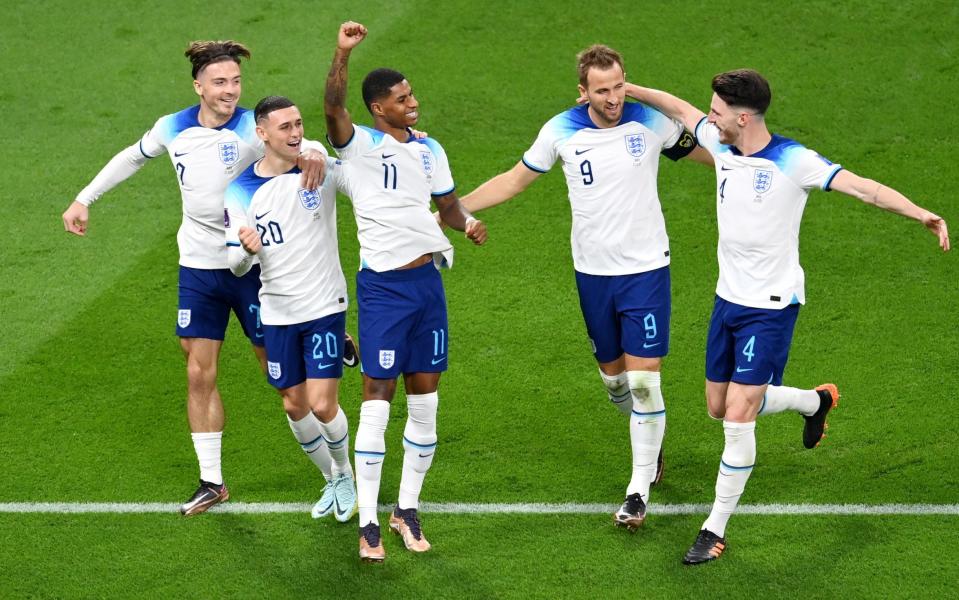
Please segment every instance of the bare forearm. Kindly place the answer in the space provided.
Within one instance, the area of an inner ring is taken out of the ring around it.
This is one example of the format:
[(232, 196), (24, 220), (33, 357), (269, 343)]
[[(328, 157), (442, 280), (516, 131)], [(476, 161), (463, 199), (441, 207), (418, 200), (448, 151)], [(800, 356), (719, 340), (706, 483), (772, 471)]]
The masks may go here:
[(465, 231), (466, 224), (469, 219), (473, 218), (472, 214), (454, 194), (436, 199), (437, 206), (442, 223), (451, 228), (458, 231)]
[(504, 202), (520, 193), (539, 175), (520, 163), (512, 169), (494, 177), (484, 183), (463, 198), (461, 202), (466, 209), (473, 212), (477, 212)]
[(348, 77), (348, 63), (350, 51), (339, 48), (337, 48), (327, 77), (324, 103), (329, 115), (330, 109), (337, 110), (341, 110), (345, 109)]
[(681, 121), (688, 130), (693, 131), (705, 113), (686, 101), (663, 91), (643, 87), (627, 82), (626, 87), (627, 95), (653, 107), (669, 117)]

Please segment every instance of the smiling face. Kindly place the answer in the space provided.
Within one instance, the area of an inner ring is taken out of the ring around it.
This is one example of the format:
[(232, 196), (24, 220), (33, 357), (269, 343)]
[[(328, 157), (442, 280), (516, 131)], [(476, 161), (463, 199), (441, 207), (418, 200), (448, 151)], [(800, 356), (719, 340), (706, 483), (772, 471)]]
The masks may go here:
[(201, 112), (219, 124), (228, 121), (234, 114), (241, 92), (241, 74), (239, 65), (231, 59), (208, 64), (199, 72), (193, 83), (195, 91), (201, 100)]
[(389, 94), (372, 102), (370, 108), (373, 115), (383, 119), (391, 128), (404, 129), (416, 125), (419, 115), (418, 109), (419, 105), (407, 80), (403, 80), (389, 88)]
[(259, 121), (256, 128), (257, 135), (263, 140), (268, 154), (272, 154), (286, 161), (295, 162), (300, 152), (304, 129), (301, 114), (295, 105), (290, 107), (274, 110)]
[(744, 129), (757, 114), (748, 109), (729, 105), (724, 100), (714, 93), (711, 101), (708, 121), (716, 126), (719, 132), (719, 139), (722, 144), (737, 146), (739, 142)]
[(622, 117), (625, 100), (625, 75), (623, 69), (618, 63), (614, 63), (611, 67), (604, 69), (592, 66), (587, 72), (585, 87), (581, 83), (578, 87), (580, 94), (588, 99), (590, 115), (596, 124), (602, 127), (612, 127), (617, 125)]

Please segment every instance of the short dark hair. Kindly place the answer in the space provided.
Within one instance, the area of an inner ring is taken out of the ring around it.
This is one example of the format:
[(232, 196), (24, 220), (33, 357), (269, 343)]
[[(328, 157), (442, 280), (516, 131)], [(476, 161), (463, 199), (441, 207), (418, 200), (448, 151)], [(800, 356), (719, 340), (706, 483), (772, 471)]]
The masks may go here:
[(275, 96), (268, 96), (260, 100), (256, 105), (254, 109), (254, 116), (255, 122), (259, 124), (262, 121), (268, 118), (269, 114), (277, 110), (283, 109), (296, 106), (288, 97), (273, 95)]
[(587, 78), (589, 69), (594, 67), (603, 70), (607, 70), (618, 64), (623, 71), (625, 72), (622, 56), (615, 50), (607, 46), (600, 44), (594, 44), (581, 52), (577, 55), (579, 80), (581, 85), (587, 87)]
[(184, 54), (192, 64), (192, 76), (195, 80), (199, 72), (209, 64), (230, 60), (240, 65), (241, 57), (250, 58), (252, 53), (242, 44), (232, 40), (224, 41), (192, 41)]
[(406, 79), (404, 75), (394, 70), (386, 68), (379, 68), (370, 72), (364, 79), (362, 85), (362, 94), (364, 102), (371, 113), (372, 113), (371, 103), (389, 95), (392, 87)]
[(771, 91), (767, 80), (756, 71), (749, 69), (740, 69), (717, 74), (712, 81), (712, 89), (727, 105), (749, 108), (760, 114), (765, 114), (771, 101)]

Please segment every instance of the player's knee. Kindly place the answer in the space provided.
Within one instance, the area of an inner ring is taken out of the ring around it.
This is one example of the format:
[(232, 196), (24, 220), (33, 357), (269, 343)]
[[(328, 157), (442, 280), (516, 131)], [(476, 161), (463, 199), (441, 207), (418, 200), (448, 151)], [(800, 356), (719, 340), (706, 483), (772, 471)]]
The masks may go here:
[(625, 371), (614, 375), (609, 375), (600, 370), (599, 372), (605, 387), (610, 395), (615, 396), (619, 396), (627, 392), (629, 388), (629, 382)]
[(309, 406), (292, 396), (287, 394), (283, 394), (283, 407), (285, 412), (289, 418), (297, 422), (307, 416), (310, 411)]
[(436, 418), (438, 406), (438, 394), (434, 392), (426, 394), (407, 395), (408, 409), (408, 418), (404, 436), (410, 441), (417, 444), (435, 444), (437, 438), (436, 433)]
[(653, 413), (663, 411), (665, 407), (661, 391), (661, 376), (659, 372), (651, 371), (628, 371), (627, 375), (629, 386), (634, 398), (634, 410), (643, 413)]
[(187, 365), (187, 370), (188, 384), (191, 390), (198, 391), (205, 390), (210, 391), (215, 385), (217, 373), (215, 365), (208, 365), (203, 363), (188, 356)]
[(364, 400), (384, 400), (390, 403), (395, 392), (395, 380), (385, 379), (377, 379), (369, 377), (365, 377), (363, 382)]
[(325, 423), (331, 422), (336, 416), (338, 412), (339, 406), (336, 398), (328, 397), (324, 397), (315, 401), (312, 410), (319, 420)]
[(719, 407), (715, 407), (707, 405), (707, 413), (712, 419), (720, 421), (724, 420), (726, 415), (726, 411)]

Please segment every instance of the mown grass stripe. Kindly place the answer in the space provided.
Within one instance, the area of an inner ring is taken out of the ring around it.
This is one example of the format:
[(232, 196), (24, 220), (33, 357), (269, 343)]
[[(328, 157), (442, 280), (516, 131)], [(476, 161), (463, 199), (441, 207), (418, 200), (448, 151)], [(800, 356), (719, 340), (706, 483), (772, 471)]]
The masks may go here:
[[(737, 514), (769, 515), (874, 515), (959, 515), (959, 504), (775, 504), (748, 504), (738, 507)], [(420, 510), (425, 513), (444, 514), (605, 514), (614, 511), (616, 506), (603, 504), (551, 503), (422, 503)], [(119, 503), (0, 503), (0, 513), (88, 514), (93, 513), (121, 514), (126, 513), (176, 513), (180, 505), (173, 503)], [(212, 508), (210, 512), (236, 514), (263, 514), (308, 513), (312, 505), (305, 503), (251, 503), (232, 502)], [(707, 514), (711, 506), (707, 504), (670, 504), (650, 506), (650, 514), (673, 515)], [(393, 505), (380, 505), (379, 510), (384, 513), (392, 510)]]

